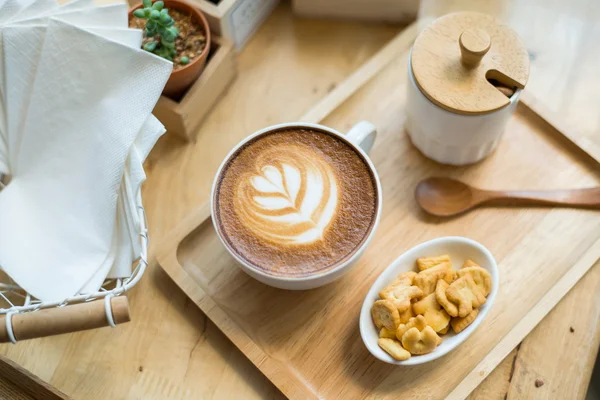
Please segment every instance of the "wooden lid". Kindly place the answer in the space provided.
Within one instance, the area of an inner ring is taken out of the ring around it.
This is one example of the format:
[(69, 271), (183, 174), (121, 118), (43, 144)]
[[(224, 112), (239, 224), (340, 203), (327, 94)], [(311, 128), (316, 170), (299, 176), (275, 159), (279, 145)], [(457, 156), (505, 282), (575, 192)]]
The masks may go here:
[(422, 32), (416, 40), (411, 54), (411, 64), (415, 80), (422, 92), (433, 102), (443, 108), (455, 113), (471, 115), (485, 114), (509, 105), (509, 98), (487, 80), (495, 80), (505, 86), (516, 88), (523, 88), (527, 82), (529, 74), (529, 57), (526, 49), (516, 33), (510, 28), (499, 23), (489, 15), (472, 12), (459, 12), (444, 16), (436, 20)]

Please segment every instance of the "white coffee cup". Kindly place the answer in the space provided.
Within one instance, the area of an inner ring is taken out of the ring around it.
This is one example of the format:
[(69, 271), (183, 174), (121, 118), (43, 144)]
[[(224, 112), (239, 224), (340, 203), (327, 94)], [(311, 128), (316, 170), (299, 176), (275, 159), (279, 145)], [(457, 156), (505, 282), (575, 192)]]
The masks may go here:
[[(283, 289), (296, 290), (310, 289), (322, 286), (336, 280), (349, 270), (355, 264), (369, 244), (373, 237), (378, 226), (382, 210), (382, 194), (381, 184), (376, 170), (367, 154), (374, 144), (377, 135), (376, 128), (369, 122), (363, 121), (358, 123), (345, 135), (333, 129), (322, 125), (300, 122), (296, 122), (274, 125), (260, 130), (250, 135), (233, 148), (224, 160), (216, 173), (211, 192), (211, 213), (214, 226), (218, 236), (222, 243), (244, 272), (261, 282), (271, 286)], [(249, 141), (275, 130), (279, 130), (283, 128), (313, 129), (326, 132), (341, 139), (363, 156), (376, 182), (377, 198), (377, 213), (372, 227), (367, 238), (357, 251), (346, 261), (334, 268), (321, 273), (300, 277), (272, 275), (251, 265), (237, 255), (224, 239), (216, 222), (215, 193), (222, 170), (234, 154)]]

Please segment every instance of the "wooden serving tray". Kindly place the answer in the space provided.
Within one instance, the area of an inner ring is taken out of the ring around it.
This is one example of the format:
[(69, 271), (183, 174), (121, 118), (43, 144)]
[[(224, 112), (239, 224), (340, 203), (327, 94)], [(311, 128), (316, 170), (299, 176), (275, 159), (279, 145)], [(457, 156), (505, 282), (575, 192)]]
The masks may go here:
[[(411, 26), (305, 116), (304, 121), (319, 122), (344, 132), (359, 120), (366, 119), (379, 127), (379, 138), (370, 156), (380, 175), (384, 194), (382, 219), (375, 238), (355, 268), (341, 279), (322, 288), (301, 292), (284, 291), (265, 286), (244, 274), (220, 244), (210, 222), (207, 202), (181, 223), (156, 252), (160, 264), (181, 288), (282, 392), (292, 398), (332, 398), (351, 399), (372, 397), (433, 398), (464, 398), (520, 342), (600, 257), (600, 212), (564, 209), (482, 209), (455, 219), (441, 219), (425, 215), (414, 202), (413, 192), (418, 180), (434, 175), (454, 177), (484, 188), (499, 189), (547, 189), (588, 187), (600, 184), (600, 165), (524, 104), (520, 104), (497, 151), (486, 160), (473, 166), (457, 168), (439, 165), (423, 157), (410, 143), (403, 129), (408, 49), (417, 29)], [(361, 303), (376, 277), (398, 256), (416, 244), (445, 235), (461, 235), (477, 240), (489, 248), (499, 263), (501, 282), (498, 297), (487, 318), (473, 335), (457, 349), (439, 360), (415, 367), (397, 367), (380, 362), (369, 354), (361, 341), (358, 324)]]

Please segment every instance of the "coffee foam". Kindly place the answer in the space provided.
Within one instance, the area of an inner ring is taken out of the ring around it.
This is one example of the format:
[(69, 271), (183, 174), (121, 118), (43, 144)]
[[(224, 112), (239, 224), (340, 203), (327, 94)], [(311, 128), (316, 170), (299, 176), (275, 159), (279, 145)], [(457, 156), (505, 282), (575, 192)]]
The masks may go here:
[(374, 177), (360, 154), (342, 140), (324, 132), (300, 129), (292, 129), (265, 134), (251, 141), (236, 152), (224, 167), (215, 192), (217, 225), (231, 250), (252, 265), (270, 274), (291, 276), (303, 276), (333, 268), (350, 257), (363, 243), (371, 229), (376, 215), (377, 197)]
[(287, 145), (270, 149), (259, 155), (255, 162), (255, 171), (245, 174), (239, 180), (235, 208), (241, 223), (261, 238), (280, 246), (291, 245), (306, 245), (323, 239), (325, 231), (332, 221), (338, 206), (338, 184), (333, 169), (322, 156), (307, 148), (295, 145)]

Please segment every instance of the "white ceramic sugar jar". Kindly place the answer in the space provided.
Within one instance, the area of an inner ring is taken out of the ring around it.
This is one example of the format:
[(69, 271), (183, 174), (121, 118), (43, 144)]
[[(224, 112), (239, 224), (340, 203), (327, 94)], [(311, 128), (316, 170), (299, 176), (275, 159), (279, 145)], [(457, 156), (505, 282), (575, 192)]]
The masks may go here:
[(484, 158), (497, 146), (508, 121), (516, 107), (519, 96), (529, 77), (529, 58), (526, 48), (512, 29), (500, 24), (489, 15), (471, 12), (461, 12), (443, 16), (424, 29), (416, 40), (409, 56), (409, 79), (406, 110), (406, 130), (414, 145), (428, 157), (443, 164), (462, 165), (474, 163)]

